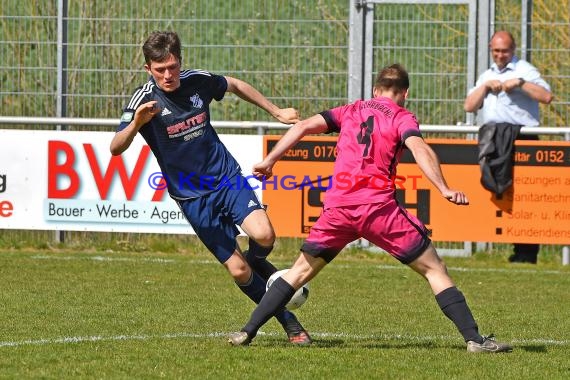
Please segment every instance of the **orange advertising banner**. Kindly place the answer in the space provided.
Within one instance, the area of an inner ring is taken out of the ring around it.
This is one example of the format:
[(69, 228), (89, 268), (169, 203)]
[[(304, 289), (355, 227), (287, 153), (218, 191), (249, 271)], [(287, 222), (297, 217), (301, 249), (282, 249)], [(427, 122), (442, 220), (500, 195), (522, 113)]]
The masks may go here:
[[(470, 200), (469, 206), (457, 206), (444, 199), (423, 174), (408, 151), (404, 152), (395, 181), (396, 196), (400, 203), (419, 218), (431, 230), (433, 241), (467, 241), (535, 243), (546, 244), (570, 244), (570, 142), (516, 141), (514, 157), (515, 161), (513, 186), (499, 197), (483, 188), (478, 160), (478, 149), (476, 141), (444, 139), (427, 140), (440, 159), (443, 172), (450, 187), (464, 191)], [(268, 212), (278, 236), (287, 237), (305, 237), (320, 214), (325, 190), (330, 184), (334, 161), (336, 156), (336, 137), (311, 136), (305, 138), (287, 152), (274, 168), (274, 176), (263, 183), (263, 202), (268, 205)], [(270, 151), (278, 140), (280, 136), (264, 136), (264, 154)]]

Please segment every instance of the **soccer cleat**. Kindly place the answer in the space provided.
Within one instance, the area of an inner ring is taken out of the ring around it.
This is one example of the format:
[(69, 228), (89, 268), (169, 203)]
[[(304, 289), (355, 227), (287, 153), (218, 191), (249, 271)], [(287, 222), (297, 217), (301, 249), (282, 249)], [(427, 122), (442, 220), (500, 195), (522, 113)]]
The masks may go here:
[(491, 353), (510, 352), (514, 349), (508, 344), (504, 343), (496, 342), (493, 334), (487, 336), (483, 336), (483, 343), (478, 343), (474, 341), (467, 341), (467, 351), (474, 353)]
[(239, 332), (231, 333), (228, 338), (228, 342), (234, 346), (246, 346), (250, 344), (252, 339), (249, 336), (246, 332), (242, 331)]
[(310, 336), (297, 319), (295, 317), (288, 319), (284, 327), (288, 337), (289, 342), (295, 345), (302, 346), (307, 346), (312, 344), (312, 340)]
[(307, 346), (312, 344), (312, 340), (307, 331), (303, 330), (298, 332), (292, 333), (288, 333), (288, 336), (289, 342), (295, 345), (302, 346)]

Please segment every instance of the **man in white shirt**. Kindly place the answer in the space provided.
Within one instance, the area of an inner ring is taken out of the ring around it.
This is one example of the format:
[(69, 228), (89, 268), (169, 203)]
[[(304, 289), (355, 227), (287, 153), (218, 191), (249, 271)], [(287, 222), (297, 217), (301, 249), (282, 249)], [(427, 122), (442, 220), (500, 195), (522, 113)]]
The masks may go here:
[[(498, 31), (492, 36), (489, 46), (494, 63), (478, 79), (474, 88), (469, 91), (464, 103), (464, 111), (477, 113), (477, 125), (482, 126), (489, 123), (506, 123), (515, 126), (539, 126), (539, 103), (549, 104), (553, 98), (549, 84), (542, 78), (537, 68), (526, 61), (518, 58), (515, 54), (516, 45), (512, 34), (506, 31)], [(509, 257), (509, 262), (523, 262), (536, 263), (539, 249), (539, 244), (524, 244), (514, 243), (514, 255)], [(537, 140), (539, 136), (533, 135), (519, 135), (517, 139)]]

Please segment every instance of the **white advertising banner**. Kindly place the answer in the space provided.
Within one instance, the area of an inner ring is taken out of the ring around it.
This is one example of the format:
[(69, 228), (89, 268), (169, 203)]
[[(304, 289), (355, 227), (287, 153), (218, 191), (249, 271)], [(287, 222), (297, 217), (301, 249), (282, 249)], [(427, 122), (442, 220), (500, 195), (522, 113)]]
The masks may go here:
[[(0, 229), (25, 229), (94, 231), (173, 233), (194, 233), (177, 205), (168, 195), (160, 168), (145, 141), (138, 135), (128, 150), (120, 156), (112, 157), (108, 147), (115, 132), (39, 131), (11, 130), (0, 130)], [(252, 166), (263, 158), (262, 136), (248, 135), (219, 135), (222, 141), (239, 162), (245, 175), (250, 175)], [(262, 196), (260, 187), (252, 183), (260, 200)]]

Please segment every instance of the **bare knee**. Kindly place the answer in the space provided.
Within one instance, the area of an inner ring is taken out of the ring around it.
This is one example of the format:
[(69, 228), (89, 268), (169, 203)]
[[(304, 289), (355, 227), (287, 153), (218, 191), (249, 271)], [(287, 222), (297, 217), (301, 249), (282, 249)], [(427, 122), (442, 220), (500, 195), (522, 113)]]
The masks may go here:
[(244, 284), (248, 282), (251, 277), (252, 271), (250, 267), (247, 263), (239, 253), (235, 252), (223, 265), (232, 277), (236, 283), (240, 284)]
[(431, 244), (421, 256), (409, 265), (410, 267), (425, 278), (429, 283), (434, 293), (437, 294), (441, 291), (449, 287), (455, 285), (448, 273), (446, 264), (439, 257), (434, 247)]
[(247, 216), (241, 226), (246, 234), (260, 245), (265, 247), (269, 247), (273, 245), (275, 240), (275, 233), (270, 221), (265, 211), (260, 209), (254, 211)]
[(264, 226), (263, 228), (259, 228), (256, 230), (251, 232), (250, 237), (251, 238), (260, 245), (264, 247), (271, 247), (274, 243), (276, 238), (274, 230), (271, 226)]
[(432, 266), (427, 269), (431, 272), (442, 275), (448, 275), (447, 267), (444, 261), (440, 259), (434, 262), (433, 262)]
[(432, 276), (448, 276), (447, 268), (445, 263), (438, 255), (434, 247), (430, 244), (426, 250), (415, 260), (411, 263), (409, 265), (411, 268), (424, 277), (428, 278)]

